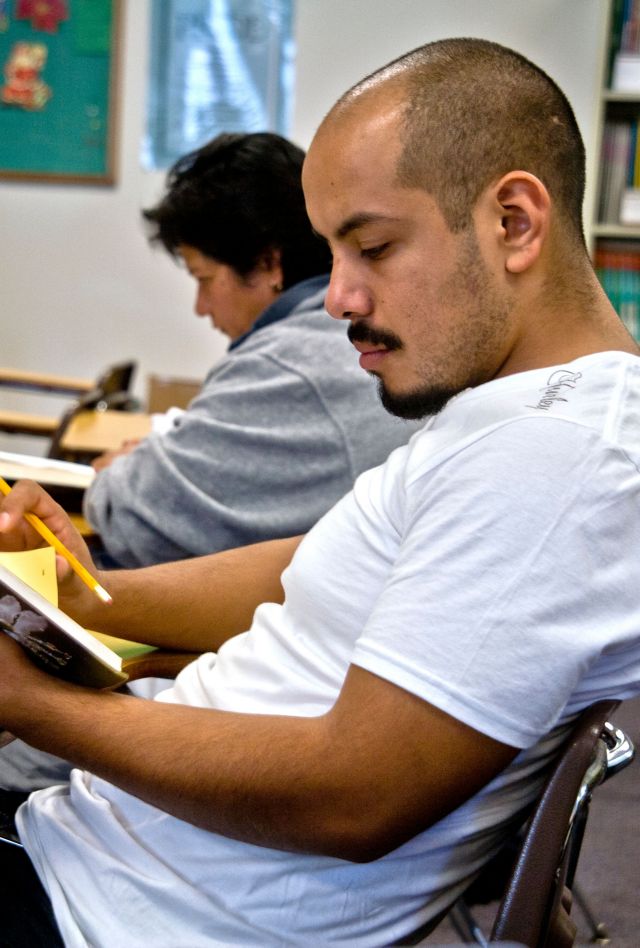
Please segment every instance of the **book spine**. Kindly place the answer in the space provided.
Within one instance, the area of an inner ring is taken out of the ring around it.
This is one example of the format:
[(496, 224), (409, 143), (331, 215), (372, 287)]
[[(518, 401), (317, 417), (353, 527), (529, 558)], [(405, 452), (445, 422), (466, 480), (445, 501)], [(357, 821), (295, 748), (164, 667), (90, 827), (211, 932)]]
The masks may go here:
[(594, 263), (595, 272), (612, 305), (633, 337), (640, 343), (640, 249), (634, 250), (633, 245), (625, 242), (601, 241), (596, 248)]

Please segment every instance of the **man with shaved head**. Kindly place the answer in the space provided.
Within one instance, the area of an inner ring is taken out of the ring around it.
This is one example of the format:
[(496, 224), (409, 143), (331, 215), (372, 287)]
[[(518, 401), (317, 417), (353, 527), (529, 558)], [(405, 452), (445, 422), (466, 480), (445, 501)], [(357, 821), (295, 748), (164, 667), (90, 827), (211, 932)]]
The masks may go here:
[[(333, 251), (333, 268), (325, 306), (333, 317), (346, 320), (363, 369), (377, 377), (384, 406), (400, 416), (426, 419), (423, 428), (381, 466), (362, 474), (351, 491), (302, 539), (277, 541), (190, 561), (99, 576), (114, 598), (106, 609), (60, 565), (60, 603), (84, 625), (162, 646), (206, 651), (151, 701), (61, 683), (32, 667), (12, 641), (2, 639), (1, 719), (10, 733), (75, 765), (66, 782), (31, 793), (16, 815), (24, 852), (11, 847), (2, 912), (12, 934), (22, 932), (30, 912), (51, 944), (212, 945), (390, 945), (437, 918), (461, 894), (525, 815), (539, 790), (548, 765), (581, 709), (604, 697), (624, 698), (640, 692), (640, 608), (634, 580), (640, 484), (640, 357), (594, 276), (581, 231), (585, 152), (570, 105), (552, 80), (521, 55), (484, 40), (460, 39), (431, 43), (388, 65), (350, 90), (325, 117), (306, 156), (304, 185), (310, 219)], [(31, 509), (90, 567), (88, 552), (63, 513), (38, 486), (24, 481), (0, 506), (0, 544), (16, 550), (39, 542), (20, 515)]]
[[(309, 212), (316, 228), (328, 238), (334, 253), (333, 277), (326, 303), (334, 316), (352, 319), (351, 338), (364, 352), (363, 364), (381, 378), (382, 398), (389, 410), (406, 417), (421, 417), (439, 410), (464, 387), (600, 350), (603, 327), (608, 327), (611, 348), (635, 349), (598, 286), (585, 250), (581, 219), (584, 186), (584, 149), (569, 102), (547, 76), (516, 53), (488, 43), (462, 39), (446, 41), (418, 49), (360, 83), (340, 100), (318, 130), (303, 173)], [(395, 320), (407, 319), (405, 337)], [(362, 261), (358, 268), (349, 265), (358, 254)]]

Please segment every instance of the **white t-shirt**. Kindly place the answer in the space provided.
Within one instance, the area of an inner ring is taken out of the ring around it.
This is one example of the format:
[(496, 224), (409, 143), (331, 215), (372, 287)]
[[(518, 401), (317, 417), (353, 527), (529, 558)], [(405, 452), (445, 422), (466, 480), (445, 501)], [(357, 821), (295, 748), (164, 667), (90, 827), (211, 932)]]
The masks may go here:
[(21, 836), (50, 894), (66, 945), (190, 948), (219, 945), (385, 945), (443, 909), (498, 845), (506, 827), (539, 790), (541, 767), (566, 731), (572, 715), (603, 697), (627, 697), (640, 691), (640, 610), (637, 551), (640, 547), (640, 359), (619, 352), (587, 356), (568, 365), (510, 376), (462, 393), (382, 466), (362, 474), (355, 486), (308, 534), (283, 577), (286, 605), (265, 604), (257, 610), (251, 630), (190, 665), (158, 700), (246, 712), (317, 715), (332, 707), (351, 662), (400, 685), (489, 736), (524, 749), (507, 769), (475, 797), (428, 830), (374, 863), (360, 864), (257, 847), (209, 833), (170, 816), (84, 771), (73, 771), (70, 785), (34, 793), (19, 814)]

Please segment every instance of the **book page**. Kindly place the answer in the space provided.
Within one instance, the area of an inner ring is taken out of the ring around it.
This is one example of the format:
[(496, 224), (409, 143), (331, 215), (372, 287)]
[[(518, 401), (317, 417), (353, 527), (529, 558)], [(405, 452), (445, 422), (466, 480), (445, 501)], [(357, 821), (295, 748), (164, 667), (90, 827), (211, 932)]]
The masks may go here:
[(55, 550), (48, 546), (36, 550), (16, 552), (0, 552), (0, 563), (38, 592), (54, 606), (58, 606), (58, 593), (55, 562)]
[(91, 484), (95, 476), (95, 470), (89, 465), (81, 464), (36, 456), (0, 451), (0, 474), (6, 479), (12, 481), (22, 478), (31, 478), (43, 484), (74, 488), (84, 490)]
[[(15, 552), (0, 552), (0, 563), (38, 592), (54, 606), (58, 606), (58, 593), (55, 562), (55, 550), (51, 547), (45, 547), (36, 550)], [(86, 630), (123, 659), (131, 658), (153, 651), (155, 647), (90, 630)]]

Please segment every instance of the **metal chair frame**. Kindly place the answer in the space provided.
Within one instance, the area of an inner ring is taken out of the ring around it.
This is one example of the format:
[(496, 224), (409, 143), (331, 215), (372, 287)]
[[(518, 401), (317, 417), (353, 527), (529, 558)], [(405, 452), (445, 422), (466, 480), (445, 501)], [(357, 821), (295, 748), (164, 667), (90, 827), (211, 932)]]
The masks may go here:
[[(610, 723), (609, 718), (618, 706), (619, 701), (601, 701), (582, 712), (568, 740), (558, 755), (524, 831), (510, 876), (504, 889), (489, 937), (485, 937), (464, 897), (451, 909), (450, 919), (463, 941), (484, 946), (497, 942), (513, 942), (532, 948), (569, 948), (575, 943), (576, 926), (570, 914), (573, 895), (578, 905), (585, 904), (586, 914), (590, 914), (584, 895), (575, 889), (575, 875), (593, 792), (597, 786), (631, 763), (635, 754), (633, 744), (623, 732)], [(606, 929), (591, 918), (595, 939), (607, 940)]]

